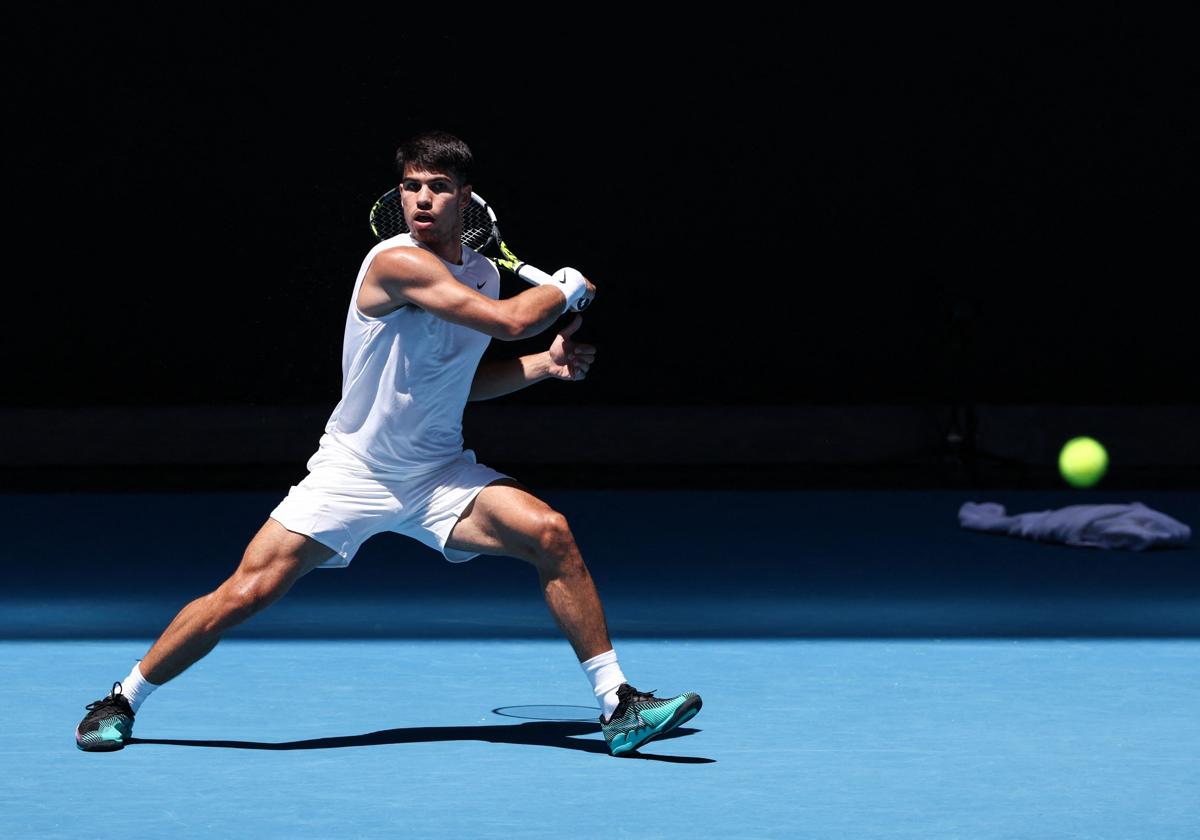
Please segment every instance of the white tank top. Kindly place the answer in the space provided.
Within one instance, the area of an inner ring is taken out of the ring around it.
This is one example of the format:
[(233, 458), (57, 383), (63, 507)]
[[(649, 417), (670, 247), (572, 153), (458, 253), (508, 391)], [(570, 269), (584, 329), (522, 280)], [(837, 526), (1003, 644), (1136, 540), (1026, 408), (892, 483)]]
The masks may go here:
[[(352, 468), (368, 467), (372, 472), (405, 477), (424, 473), (460, 456), (463, 450), (462, 414), (478, 364), (491, 338), (482, 332), (438, 318), (411, 303), (378, 318), (360, 313), (356, 303), (361, 285), (373, 258), (382, 250), (402, 246), (425, 247), (404, 233), (377, 244), (365, 257), (355, 283), (347, 315), (342, 356), (343, 385), (341, 399), (328, 420), (316, 458), (335, 461)], [(464, 246), (462, 265), (441, 261), (458, 281), (495, 300), (499, 297), (500, 278), (496, 267), (487, 259)]]

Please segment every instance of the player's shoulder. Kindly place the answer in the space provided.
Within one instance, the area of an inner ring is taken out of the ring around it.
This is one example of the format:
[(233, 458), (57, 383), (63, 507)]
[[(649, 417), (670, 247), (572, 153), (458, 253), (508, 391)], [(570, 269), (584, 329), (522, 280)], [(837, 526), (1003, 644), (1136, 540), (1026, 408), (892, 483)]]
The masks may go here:
[(398, 236), (390, 240), (386, 240), (375, 247), (369, 257), (373, 273), (396, 277), (423, 276), (442, 267), (441, 261), (437, 256), (409, 241), (403, 241)]
[(428, 254), (427, 249), (423, 248), (406, 232), (381, 241), (374, 245), (370, 252), (372, 257), (382, 254)]

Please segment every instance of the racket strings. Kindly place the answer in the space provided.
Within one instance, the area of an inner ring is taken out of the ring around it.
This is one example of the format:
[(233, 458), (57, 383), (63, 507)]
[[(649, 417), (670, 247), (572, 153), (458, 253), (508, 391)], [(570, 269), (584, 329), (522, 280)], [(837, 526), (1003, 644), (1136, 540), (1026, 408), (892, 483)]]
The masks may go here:
[[(376, 236), (381, 240), (409, 232), (404, 216), (399, 191), (394, 190), (381, 198), (371, 213), (371, 226)], [(493, 241), (493, 223), (485, 206), (477, 201), (473, 200), (463, 209), (463, 227), (461, 240), (464, 245), (476, 251), (481, 251)]]
[(473, 250), (482, 251), (493, 239), (493, 223), (484, 205), (483, 205), (473, 199), (464, 210), (463, 215), (462, 243)]
[(393, 190), (381, 198), (374, 207), (371, 216), (371, 225), (374, 232), (380, 240), (386, 239), (409, 231), (404, 219), (402, 208), (398, 191)]

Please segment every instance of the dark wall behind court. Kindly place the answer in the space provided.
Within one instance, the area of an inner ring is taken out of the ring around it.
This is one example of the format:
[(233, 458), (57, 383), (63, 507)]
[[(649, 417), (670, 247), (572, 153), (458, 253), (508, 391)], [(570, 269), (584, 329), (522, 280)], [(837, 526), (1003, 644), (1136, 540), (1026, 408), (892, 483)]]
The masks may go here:
[[(699, 22), (691, 35), (644, 21), (601, 21), (532, 41), (524, 54), (495, 33), (459, 22), (359, 20), (344, 38), (336, 20), (196, 13), (190, 18), (80, 17), (50, 10), (13, 27), (13, 108), (6, 166), (21, 198), (11, 251), (26, 263), (16, 303), (6, 311), (6, 404), (21, 406), (190, 403), (333, 404), (340, 386), (339, 349), (349, 290), (370, 238), (366, 211), (392, 181), (391, 157), (398, 140), (419, 128), (444, 127), (468, 139), (477, 156), (476, 186), (495, 206), (518, 254), (550, 270), (569, 263), (585, 271), (601, 290), (579, 336), (600, 346), (599, 362), (585, 385), (548, 384), (504, 399), (514, 402), (786, 404), (900, 402), (1197, 403), (1195, 281), (1197, 112), (1195, 50), (1173, 42), (1171, 21), (972, 19), (769, 19)], [(495, 356), (540, 350), (540, 339), (491, 347)]]

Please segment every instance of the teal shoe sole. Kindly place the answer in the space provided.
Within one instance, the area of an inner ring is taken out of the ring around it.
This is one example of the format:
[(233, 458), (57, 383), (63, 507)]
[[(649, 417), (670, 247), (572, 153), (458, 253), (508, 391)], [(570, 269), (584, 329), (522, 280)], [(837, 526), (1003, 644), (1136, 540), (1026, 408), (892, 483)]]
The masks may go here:
[[(91, 752), (108, 752), (122, 750), (131, 739), (131, 727), (116, 724), (107, 726), (82, 736), (76, 730), (76, 745), (79, 750)], [(119, 735), (119, 738), (112, 738), (113, 734)], [(104, 735), (100, 734), (104, 730)]]

